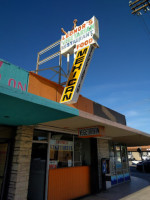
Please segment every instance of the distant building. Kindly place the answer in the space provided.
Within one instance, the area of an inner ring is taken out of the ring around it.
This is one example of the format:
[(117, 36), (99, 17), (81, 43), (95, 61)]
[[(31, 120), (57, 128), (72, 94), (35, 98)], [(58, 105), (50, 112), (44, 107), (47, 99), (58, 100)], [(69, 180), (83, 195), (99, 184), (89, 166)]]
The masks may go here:
[[(139, 146), (131, 147), (127, 147), (128, 155), (129, 160), (136, 160), (141, 161), (141, 157), (142, 155), (142, 160), (150, 160), (150, 145), (148, 146)], [(137, 150), (140, 149), (141, 151), (141, 156), (140, 154)]]

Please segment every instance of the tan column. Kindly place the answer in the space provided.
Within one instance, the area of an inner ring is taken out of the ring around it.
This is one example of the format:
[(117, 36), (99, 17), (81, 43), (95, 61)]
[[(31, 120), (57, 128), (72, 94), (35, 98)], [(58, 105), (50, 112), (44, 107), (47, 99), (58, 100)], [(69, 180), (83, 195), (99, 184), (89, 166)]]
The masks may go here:
[(98, 162), (99, 176), (99, 186), (100, 188), (98, 189), (101, 189), (102, 185), (101, 169), (101, 159), (104, 158), (109, 158), (109, 141), (104, 139), (99, 139), (98, 137), (97, 142), (98, 156)]
[(34, 130), (33, 126), (18, 126), (17, 129), (16, 133), (14, 149), (13, 156), (12, 164), (11, 168), (11, 172), (9, 188), (8, 193), (8, 200), (27, 200), (28, 187), (29, 175), (30, 170), (31, 152), (32, 148), (33, 130)]

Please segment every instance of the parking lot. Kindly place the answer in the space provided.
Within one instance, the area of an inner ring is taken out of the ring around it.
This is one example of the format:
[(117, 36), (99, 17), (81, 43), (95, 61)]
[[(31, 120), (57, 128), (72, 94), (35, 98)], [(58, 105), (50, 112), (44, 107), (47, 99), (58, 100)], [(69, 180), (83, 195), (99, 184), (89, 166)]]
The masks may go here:
[(138, 177), (148, 181), (150, 184), (150, 173), (142, 172), (137, 171), (136, 166), (135, 164), (134, 166), (130, 160), (130, 170), (131, 176)]

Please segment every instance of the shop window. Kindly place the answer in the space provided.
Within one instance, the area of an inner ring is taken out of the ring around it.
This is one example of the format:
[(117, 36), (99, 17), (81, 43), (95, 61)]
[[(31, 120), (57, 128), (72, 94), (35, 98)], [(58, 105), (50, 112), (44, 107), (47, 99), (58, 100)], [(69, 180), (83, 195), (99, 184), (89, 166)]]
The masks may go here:
[(84, 165), (88, 166), (91, 165), (91, 158), (90, 154), (91, 150), (90, 145), (90, 139), (82, 139), (75, 136), (74, 141), (74, 166), (86, 166)]
[(50, 169), (66, 167), (72, 167), (73, 165), (73, 136), (68, 134), (55, 133), (51, 133), (50, 146), (50, 163), (49, 167)]
[(46, 141), (47, 143), (48, 139), (48, 132), (47, 131), (39, 130), (34, 130), (33, 141)]
[(117, 174), (116, 173), (116, 168), (115, 155), (114, 146), (115, 145), (111, 144), (110, 144), (109, 148), (110, 146), (109, 150), (110, 164), (110, 173), (113, 175)]
[(129, 170), (128, 159), (127, 147), (124, 145), (122, 145), (110, 143), (109, 147), (110, 163), (111, 182), (112, 185), (123, 182), (123, 181), (130, 180)]
[(90, 147), (90, 140), (88, 139), (81, 139), (76, 136), (75, 136), (69, 134), (59, 133), (53, 133), (55, 132), (51, 133), (50, 146), (50, 157), (49, 168), (51, 169), (67, 167), (80, 166), (90, 165), (91, 164)]
[(121, 174), (122, 172), (122, 167), (121, 156), (121, 152), (120, 145), (115, 145), (115, 149), (116, 159), (116, 170), (117, 174)]
[(128, 172), (129, 171), (128, 158), (127, 150), (126, 146), (121, 146), (121, 151), (122, 165), (122, 170), (124, 174)]

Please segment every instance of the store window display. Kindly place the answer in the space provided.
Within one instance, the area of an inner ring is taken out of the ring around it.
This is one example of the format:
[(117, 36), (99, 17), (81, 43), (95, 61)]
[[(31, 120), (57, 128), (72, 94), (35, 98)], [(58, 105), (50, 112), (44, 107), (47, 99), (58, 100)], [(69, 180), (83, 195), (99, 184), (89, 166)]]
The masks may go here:
[(130, 176), (129, 169), (127, 153), (127, 147), (125, 145), (110, 143), (109, 147), (110, 163), (110, 167), (111, 181), (111, 185), (119, 184), (119, 183), (130, 180)]
[(79, 166), (87, 166), (91, 164), (90, 147), (90, 140), (88, 139), (83, 139), (79, 138), (76, 136), (68, 134), (52, 132), (51, 134), (50, 145), (50, 155), (49, 168), (52, 169), (68, 167)]

